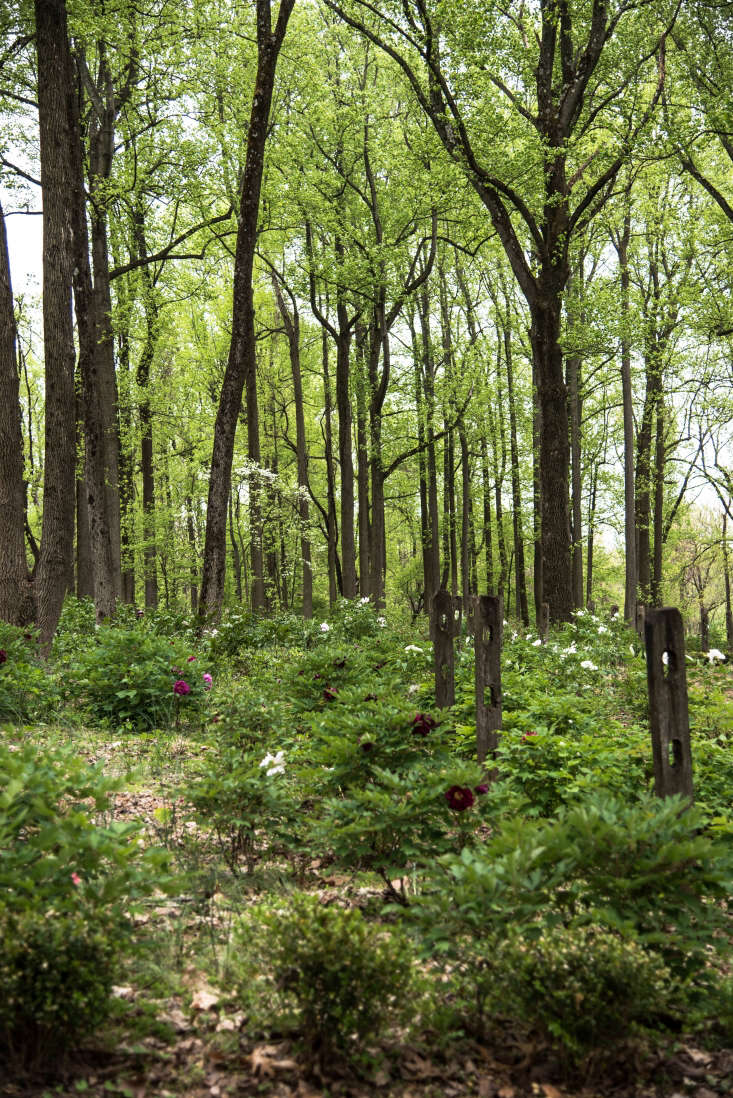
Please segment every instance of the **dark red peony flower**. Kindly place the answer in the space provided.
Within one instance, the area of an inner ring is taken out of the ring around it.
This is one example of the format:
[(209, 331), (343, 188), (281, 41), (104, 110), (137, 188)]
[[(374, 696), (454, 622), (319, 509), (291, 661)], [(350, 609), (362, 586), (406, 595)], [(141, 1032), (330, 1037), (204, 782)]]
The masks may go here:
[(340, 669), (346, 666), (346, 658), (342, 658), (334, 662), (334, 667)]
[(0, 649), (0, 664), (4, 664), (7, 660), (7, 654), (6, 650), (2, 649)]
[(375, 694), (369, 694), (365, 696), (364, 701), (377, 701), (378, 699), (377, 695)]
[(322, 674), (318, 672), (317, 672), (313, 675), (314, 680), (319, 680), (322, 678)]
[(486, 784), (480, 784), (475, 787), (475, 792), (480, 795), (488, 794), (489, 790), (489, 786)]
[(461, 812), (473, 805), (475, 799), (471, 788), (454, 785), (447, 790), (445, 794), (446, 799), (450, 808), (457, 812)]
[(360, 746), (361, 750), (365, 753), (372, 751), (375, 746), (373, 742), (369, 741), (361, 741)]
[(413, 735), (427, 736), (432, 729), (436, 727), (436, 720), (428, 714), (418, 712), (413, 719), (412, 724)]
[(173, 688), (173, 692), (178, 696), (187, 696), (190, 692), (190, 685), (182, 679), (175, 681)]
[(323, 696), (326, 701), (332, 701), (336, 699), (338, 691), (335, 687), (330, 686), (325, 688), (323, 692)]

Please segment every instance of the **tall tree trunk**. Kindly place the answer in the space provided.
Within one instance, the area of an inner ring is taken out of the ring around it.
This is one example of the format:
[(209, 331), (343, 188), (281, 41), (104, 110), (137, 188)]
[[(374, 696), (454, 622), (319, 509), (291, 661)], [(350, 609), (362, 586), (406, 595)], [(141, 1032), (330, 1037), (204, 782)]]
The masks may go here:
[[(583, 586), (582, 489), (581, 444), (582, 405), (581, 388), (581, 355), (574, 349), (566, 358), (566, 382), (568, 395), (571, 462), (571, 526), (572, 590), (574, 607), (579, 610), (584, 604)], [(583, 324), (582, 305), (583, 283), (583, 252), (568, 284), (568, 327), (573, 330), (579, 321)], [(577, 309), (580, 313), (579, 317), (575, 315)]]
[(726, 646), (729, 652), (733, 652), (733, 605), (731, 597), (731, 581), (729, 551), (727, 533), (727, 511), (724, 509), (722, 523), (722, 543), (723, 565), (725, 592)]
[(24, 537), (25, 519), (24, 456), (19, 389), (19, 377), (16, 350), (16, 330), (10, 269), (4, 213), (0, 203), (0, 620), (20, 625), (32, 619)]
[(656, 407), (655, 453), (654, 475), (653, 549), (651, 584), (651, 604), (656, 607), (662, 606), (662, 573), (664, 538), (664, 481), (666, 456), (665, 437), (665, 409), (663, 392), (660, 386)]
[(419, 312), (421, 328), (421, 346), (422, 380), (425, 396), (427, 499), (428, 533), (427, 542), (423, 544), (423, 553), (427, 563), (425, 570), (426, 585), (425, 604), (430, 619), (432, 633), (434, 627), (433, 612), (433, 599), (440, 586), (440, 552), (437, 474), (434, 419), (435, 415), (434, 382), (435, 368), (430, 327), (430, 305), (428, 289), (423, 285), (419, 298)]
[(73, 249), (74, 265), (72, 279), (79, 349), (79, 372), (81, 380), (84, 428), (85, 482), (87, 493), (87, 514), (93, 570), (95, 611), (98, 623), (114, 616), (117, 598), (121, 595), (119, 563), (119, 528), (115, 535), (117, 547), (115, 556), (105, 473), (105, 448), (104, 385), (99, 363), (87, 229), (85, 179), (77, 96), (70, 47), (67, 41), (67, 70), (73, 83), (69, 97), (70, 119), (69, 159), (73, 183), (68, 198), (73, 211)]
[[(239, 217), (235, 255), (231, 345), (216, 417), (209, 487), (203, 569), (199, 612), (214, 617), (220, 613), (223, 599), (226, 562), (226, 528), (235, 435), (244, 389), (247, 395), (248, 449), (250, 460), (258, 465), (260, 461), (257, 412), (255, 315), (253, 293), (253, 266), (258, 234), (257, 229), (265, 150), (277, 61), (295, 0), (281, 0), (274, 30), (271, 26), (270, 0), (256, 0), (257, 37), (257, 67), (247, 140), (246, 158), (240, 194)], [(251, 548), (253, 580), (253, 607), (260, 610), (264, 603), (260, 517), (257, 496), (258, 483), (253, 479), (250, 484), (250, 519), (254, 527), (254, 537)]]
[(537, 391), (536, 370), (533, 362), (532, 377), (533, 405), (532, 436), (533, 467), (533, 574), (535, 620), (539, 630), (543, 619), (542, 609), (544, 600), (543, 581), (543, 570), (541, 540), (542, 487), (540, 473), (540, 445), (542, 414)]
[(339, 337), (336, 347), (336, 404), (338, 416), (338, 446), (341, 494), (340, 499), (340, 535), (343, 596), (348, 599), (356, 597), (356, 570), (354, 516), (354, 473), (352, 451), (352, 418), (350, 392), (350, 331), (347, 326), (346, 307), (340, 294), (336, 308), (339, 319)]
[[(190, 576), (190, 607), (193, 614), (198, 612), (198, 577), (196, 531), (193, 510), (193, 501), (191, 496), (186, 496), (187, 535), (189, 544), (190, 556), (189, 572)], [(241, 576), (240, 574), (239, 599), (241, 602)], [(233, 541), (234, 536), (232, 531)]]
[(300, 527), (300, 551), (303, 572), (302, 593), (303, 617), (309, 620), (313, 615), (313, 583), (311, 549), (309, 529), (309, 502), (307, 493), (308, 477), (308, 459), (300, 352), (300, 319), (295, 298), (291, 293), (292, 315), (288, 310), (282, 292), (279, 280), (273, 275), (273, 285), (278, 307), (287, 335), (293, 387), (296, 427), (296, 458), (299, 495), (298, 502), (298, 511)]
[(569, 620), (572, 609), (568, 475), (570, 460), (567, 403), (567, 393), (563, 373), (563, 358), (560, 343), (560, 296), (549, 278), (548, 292), (544, 299), (531, 305), (531, 339), (535, 361), (542, 365), (537, 368), (538, 395), (542, 414), (540, 430), (541, 528), (543, 600), (549, 604), (551, 620)]
[(529, 616), (527, 600), (524, 546), (521, 518), (522, 514), (515, 397), (514, 392), (513, 359), (510, 320), (510, 307), (507, 299), (506, 304), (506, 317), (504, 325), (504, 346), (507, 375), (507, 390), (510, 430), (510, 445), (513, 537), (514, 543), (515, 573), (517, 614), (525, 625), (529, 625)]
[(72, 315), (73, 231), (73, 211), (68, 199), (75, 185), (69, 154), (70, 143), (78, 136), (71, 132), (73, 81), (70, 66), (65, 0), (35, 0), (35, 10), (41, 173), (43, 201), (43, 301), (45, 405), (45, 453), (42, 534), (36, 581), (37, 616), (43, 652), (49, 653), (65, 594), (72, 582), (76, 456), (75, 439), (74, 345)]
[(630, 184), (625, 193), (623, 231), (614, 242), (619, 260), (621, 295), (621, 371), (624, 439), (624, 520), (625, 542), (625, 583), (624, 614), (626, 621), (633, 624), (636, 619), (638, 576), (635, 494), (633, 396), (631, 366), (630, 276), (628, 266), (628, 249), (631, 237)]
[[(240, 552), (234, 529), (234, 501), (231, 497), (229, 507), (229, 530), (235, 585), (235, 593), (238, 603), (242, 603), (242, 572)], [(195, 556), (195, 538), (193, 532), (193, 521), (191, 500), (189, 496), (187, 500), (187, 518), (189, 541)], [(192, 571), (191, 604), (195, 613), (194, 598), (195, 587), (194, 582), (195, 572)]]
[(492, 596), (495, 592), (495, 575), (492, 538), (491, 507), (491, 493), (488, 450), (486, 436), (482, 433), (481, 440), (481, 457), (483, 500), (483, 534), (485, 550), (486, 572), (486, 592)]
[(370, 537), (369, 467), (368, 424), (368, 370), (366, 359), (368, 354), (367, 339), (367, 332), (363, 325), (357, 325), (356, 334), (357, 369), (356, 386), (357, 428), (356, 435), (357, 457), (358, 513), (359, 548), (359, 588), (361, 596), (367, 596), (371, 593), (370, 582)]

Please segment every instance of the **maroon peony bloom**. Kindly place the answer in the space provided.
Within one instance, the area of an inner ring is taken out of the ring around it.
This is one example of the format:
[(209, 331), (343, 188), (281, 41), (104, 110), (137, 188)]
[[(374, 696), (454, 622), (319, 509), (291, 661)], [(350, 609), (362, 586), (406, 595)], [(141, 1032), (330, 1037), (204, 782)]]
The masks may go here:
[(323, 696), (326, 701), (331, 701), (335, 700), (338, 692), (335, 687), (330, 686), (325, 688), (323, 692)]
[(369, 741), (361, 741), (360, 746), (361, 750), (365, 753), (372, 751), (375, 746), (373, 742)]
[(0, 665), (6, 662), (7, 660), (7, 654), (6, 650), (2, 649), (0, 649)]
[(340, 669), (344, 668), (346, 665), (346, 658), (342, 658), (334, 662), (334, 667)]
[(413, 734), (423, 736), (427, 736), (432, 729), (436, 727), (436, 720), (428, 714), (418, 712), (413, 719), (412, 726)]
[(446, 799), (450, 808), (457, 812), (461, 812), (473, 805), (475, 799), (471, 788), (454, 785), (447, 790), (445, 794)]
[(314, 680), (319, 680), (322, 678), (322, 674), (318, 672), (317, 672), (313, 675)]
[(486, 795), (489, 791), (489, 786), (486, 784), (480, 784), (475, 787), (475, 792), (479, 795)]
[(188, 683), (181, 679), (179, 679), (174, 683), (173, 690), (176, 695), (181, 696), (189, 695), (191, 689)]
[(364, 701), (377, 701), (378, 699), (377, 695), (373, 694), (369, 694), (365, 696)]
[(190, 662), (188, 663), (195, 661), (197, 657), (194, 655), (192, 655), (187, 658), (187, 662)]

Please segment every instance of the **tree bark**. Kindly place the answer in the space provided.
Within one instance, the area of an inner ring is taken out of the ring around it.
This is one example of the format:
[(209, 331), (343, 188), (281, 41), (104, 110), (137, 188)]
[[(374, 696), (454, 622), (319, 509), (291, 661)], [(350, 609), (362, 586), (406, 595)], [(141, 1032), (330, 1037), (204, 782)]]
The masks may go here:
[(273, 275), (273, 285), (278, 307), (287, 336), (292, 377), (296, 427), (296, 455), (298, 490), (298, 511), (300, 527), (300, 552), (303, 572), (302, 587), (303, 618), (310, 619), (313, 615), (313, 583), (311, 549), (309, 529), (309, 502), (307, 493), (308, 477), (308, 459), (300, 352), (300, 318), (295, 299), (291, 294), (291, 314), (287, 308), (278, 279)]
[(73, 83), (69, 62), (67, 22), (65, 0), (35, 0), (35, 11), (41, 175), (43, 199), (43, 304), (45, 403), (45, 453), (42, 534), (36, 581), (37, 614), (42, 652), (49, 653), (66, 591), (72, 583), (76, 460), (75, 435), (74, 349), (72, 311), (72, 277), (74, 261), (73, 212), (68, 199), (75, 185), (68, 151), (75, 136), (71, 131)]
[[(248, 453), (251, 462), (258, 465), (260, 461), (257, 412), (255, 312), (253, 294), (253, 267), (258, 235), (258, 219), (265, 150), (277, 61), (295, 0), (281, 0), (274, 31), (271, 24), (270, 0), (257, 0), (257, 67), (247, 140), (247, 150), (240, 194), (238, 227), (235, 255), (231, 345), (216, 417), (209, 487), (203, 569), (199, 610), (202, 615), (216, 617), (220, 613), (223, 599), (226, 562), (226, 529), (235, 435), (244, 392), (246, 387), (248, 423)], [(255, 477), (250, 480), (250, 519), (254, 535), (251, 548), (253, 583), (253, 608), (261, 609), (264, 604), (264, 587), (262, 567), (261, 523), (257, 495), (258, 485)]]
[(26, 624), (33, 617), (24, 539), (25, 521), (24, 454), (19, 389), (19, 378), (16, 348), (16, 330), (10, 267), (4, 213), (0, 203), (0, 620), (16, 625)]
[(503, 327), (505, 361), (507, 373), (507, 391), (509, 415), (512, 500), (512, 517), (515, 563), (516, 603), (517, 614), (525, 625), (529, 625), (529, 616), (527, 599), (523, 533), (521, 520), (522, 512), (517, 432), (516, 405), (514, 391), (513, 361), (509, 303), (507, 299), (505, 321)]
[(624, 445), (624, 511), (625, 551), (625, 583), (624, 616), (628, 623), (635, 624), (638, 582), (637, 541), (635, 497), (634, 434), (633, 395), (631, 369), (630, 279), (628, 264), (628, 249), (631, 237), (630, 184), (625, 191), (623, 230), (614, 241), (618, 257), (620, 273), (622, 330), (621, 335), (621, 369)]

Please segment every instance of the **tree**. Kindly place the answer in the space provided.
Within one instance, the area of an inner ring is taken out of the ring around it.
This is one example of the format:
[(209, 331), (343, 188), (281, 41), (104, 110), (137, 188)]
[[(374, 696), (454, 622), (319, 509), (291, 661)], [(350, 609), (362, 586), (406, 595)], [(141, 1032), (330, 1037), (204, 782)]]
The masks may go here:
[[(239, 197), (238, 228), (235, 257), (231, 346), (220, 397), (215, 427), (209, 487), (203, 569), (199, 606), (201, 614), (218, 614), (222, 604), (226, 558), (226, 525), (229, 502), (234, 441), (243, 392), (246, 386), (248, 453), (255, 470), (260, 462), (257, 398), (255, 313), (252, 281), (265, 150), (277, 62), (295, 0), (281, 0), (273, 29), (270, 0), (257, 0), (257, 66), (247, 140), (247, 154)], [(255, 473), (250, 482), (250, 510), (253, 518), (254, 540), (252, 547), (253, 605), (257, 609), (264, 607), (264, 585), (257, 477)]]
[[(594, 1), (589, 9), (560, 0), (542, 0), (537, 13), (480, 5), (448, 7), (419, 0), (344, 3), (324, 0), (346, 22), (383, 49), (401, 66), (448, 154), (460, 166), (485, 207), (530, 309), (532, 349), (540, 408), (541, 534), (544, 594), (554, 619), (568, 619), (572, 609), (568, 491), (569, 454), (567, 400), (561, 345), (562, 300), (568, 279), (570, 246), (576, 232), (582, 231), (605, 201), (634, 141), (654, 111), (663, 83), (665, 34), (674, 17), (665, 9), (656, 23), (646, 3)], [(657, 55), (656, 89), (647, 86), (648, 64)], [(513, 149), (495, 139), (500, 130), (511, 134)], [(529, 175), (530, 181), (520, 192), (514, 178)], [(618, 41), (623, 27), (636, 50)]]

